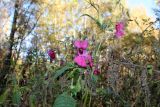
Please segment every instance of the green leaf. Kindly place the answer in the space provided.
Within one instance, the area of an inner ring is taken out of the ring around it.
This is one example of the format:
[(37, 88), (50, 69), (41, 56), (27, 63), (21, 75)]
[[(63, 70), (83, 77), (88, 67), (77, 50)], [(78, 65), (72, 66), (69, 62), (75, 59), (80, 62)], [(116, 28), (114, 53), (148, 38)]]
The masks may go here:
[(150, 75), (153, 75), (153, 66), (151, 65), (147, 65), (147, 70)]
[(30, 107), (36, 107), (36, 103), (34, 102), (36, 102), (36, 98), (35, 95), (30, 95), (29, 99)]
[(73, 94), (76, 95), (77, 95), (77, 93), (81, 91), (81, 77), (80, 75), (77, 81), (75, 87), (74, 85), (70, 85), (72, 86), (70, 87)]
[(21, 87), (20, 86), (19, 90), (22, 94), (23, 93), (27, 91), (31, 91), (31, 89), (29, 87), (25, 86)]
[(67, 77), (69, 78), (73, 78), (76, 77), (77, 72), (78, 73), (80, 72), (78, 72), (80, 68), (75, 68), (71, 71), (70, 71)]
[(53, 105), (53, 107), (76, 107), (76, 100), (75, 100), (70, 96), (66, 93), (62, 93), (64, 94), (59, 95), (56, 99)]
[(13, 91), (12, 101), (14, 105), (20, 105), (21, 101), (21, 97), (22, 95), (19, 89), (20, 88), (16, 86)]
[(71, 64), (69, 64), (65, 66), (59, 70), (56, 71), (56, 73), (53, 78), (55, 79), (62, 75), (64, 73), (69, 69), (73, 68), (73, 65)]
[(3, 103), (7, 100), (6, 99), (8, 96), (10, 89), (9, 89), (5, 90), (5, 91), (0, 97), (0, 105), (3, 104), (5, 104)]

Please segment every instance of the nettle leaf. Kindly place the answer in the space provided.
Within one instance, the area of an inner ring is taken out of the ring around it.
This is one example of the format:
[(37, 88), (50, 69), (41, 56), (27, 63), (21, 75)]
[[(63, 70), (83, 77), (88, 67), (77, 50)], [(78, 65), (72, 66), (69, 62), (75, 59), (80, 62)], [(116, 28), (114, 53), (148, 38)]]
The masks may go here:
[(74, 99), (66, 93), (62, 93), (64, 94), (59, 95), (56, 99), (53, 105), (53, 107), (76, 107), (76, 100)]
[(67, 65), (56, 71), (56, 72), (53, 78), (55, 79), (62, 75), (63, 74), (67, 72), (67, 70), (72, 69), (74, 66), (71, 64), (69, 64)]
[(5, 92), (1, 95), (0, 96), (0, 105), (4, 104), (4, 103), (6, 100), (8, 96), (10, 89), (9, 89), (5, 90)]

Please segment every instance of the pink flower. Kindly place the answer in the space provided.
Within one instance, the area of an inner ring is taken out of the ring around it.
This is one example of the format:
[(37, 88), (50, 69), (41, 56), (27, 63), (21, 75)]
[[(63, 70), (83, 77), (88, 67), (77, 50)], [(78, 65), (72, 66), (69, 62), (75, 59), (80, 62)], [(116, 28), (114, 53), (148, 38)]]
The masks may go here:
[(82, 55), (81, 53), (77, 53), (79, 54), (74, 58), (74, 62), (76, 63), (81, 67), (87, 67), (89, 65), (91, 68), (93, 65), (92, 58), (90, 54), (88, 54), (86, 50), (83, 50), (83, 51)]
[(85, 50), (88, 46), (88, 41), (86, 40), (76, 40), (74, 43), (74, 45), (76, 48)]
[(92, 57), (91, 56), (86, 50), (88, 46), (88, 41), (86, 40), (77, 40), (74, 42), (74, 46), (78, 49), (77, 51), (77, 55), (74, 59), (75, 64), (76, 63), (81, 67), (85, 67), (89, 66), (92, 67), (93, 65)]
[(115, 27), (116, 31), (115, 34), (117, 38), (121, 38), (124, 34), (124, 23), (122, 22), (118, 22)]
[(49, 50), (48, 53), (49, 57), (50, 55), (51, 63), (53, 59), (54, 60), (56, 56), (54, 51), (53, 50)]
[(83, 51), (87, 49), (88, 45), (88, 41), (86, 40), (77, 40), (74, 42), (74, 46), (78, 49), (78, 54), (83, 54)]
[(101, 72), (97, 69), (96, 68), (93, 72), (94, 75), (99, 75), (100, 73)]

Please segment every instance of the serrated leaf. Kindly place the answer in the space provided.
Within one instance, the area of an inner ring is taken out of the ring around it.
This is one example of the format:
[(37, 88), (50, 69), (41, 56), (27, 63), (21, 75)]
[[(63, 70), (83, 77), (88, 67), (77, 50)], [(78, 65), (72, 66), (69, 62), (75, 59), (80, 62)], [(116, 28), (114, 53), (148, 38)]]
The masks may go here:
[(66, 93), (62, 93), (64, 94), (59, 95), (56, 99), (53, 105), (53, 107), (76, 107), (76, 100), (74, 99)]

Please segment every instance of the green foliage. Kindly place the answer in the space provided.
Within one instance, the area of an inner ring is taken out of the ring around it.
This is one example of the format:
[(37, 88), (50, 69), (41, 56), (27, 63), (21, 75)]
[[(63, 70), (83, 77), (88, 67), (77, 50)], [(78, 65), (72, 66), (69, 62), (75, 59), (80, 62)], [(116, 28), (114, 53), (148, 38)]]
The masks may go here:
[(0, 96), (0, 105), (3, 105), (5, 102), (9, 94), (10, 89), (8, 89), (10, 88), (6, 89), (4, 93), (1, 95)]
[(64, 94), (59, 95), (56, 99), (53, 105), (53, 107), (76, 107), (76, 101), (70, 96), (66, 93), (62, 93)]
[[(44, 2), (37, 2), (42, 0), (35, 0), (34, 5), (31, 4), (31, 7), (38, 11), (42, 12), (42, 16), (37, 21), (35, 27), (30, 33), (31, 45), (30, 49), (24, 44), (19, 48), (21, 35), (26, 34), (28, 30), (30, 30), (32, 23), (27, 23), (27, 20), (32, 19), (36, 22), (35, 18), (39, 17), (39, 13), (33, 12), (31, 15), (27, 12), (33, 9), (27, 9), (26, 13), (19, 14), (18, 18), (23, 18), (22, 22), (18, 20), (16, 35), (15, 47), (13, 49), (11, 64), (12, 64), (12, 70), (11, 75), (6, 75), (7, 80), (6, 84), (7, 88), (0, 97), (0, 106), (8, 107), (12, 106), (37, 107), (102, 107), (141, 107), (146, 106), (149, 102), (151, 107), (159, 107), (160, 105), (159, 99), (160, 93), (160, 78), (159, 74), (160, 68), (160, 53), (159, 34), (154, 25), (160, 20), (153, 22), (149, 17), (143, 18), (136, 16), (136, 18), (132, 17), (129, 12), (123, 4), (125, 4), (125, 0), (105, 0), (97, 2), (96, 0), (89, 0), (81, 2), (78, 0), (70, 0), (70, 2), (55, 0), (44, 0)], [(93, 61), (94, 63), (92, 67), (90, 66), (82, 68), (75, 64), (73, 60), (77, 53), (77, 49), (75, 49), (73, 41), (76, 40), (83, 40), (87, 39), (89, 43), (88, 45), (87, 52), (92, 55)], [(125, 28), (125, 35), (121, 38), (115, 38), (115, 26), (118, 21), (124, 22)], [(47, 54), (47, 49), (53, 49), (56, 53), (56, 57), (51, 63)], [(104, 18), (99, 15), (104, 13), (103, 12), (108, 12), (112, 15)], [(27, 2), (22, 0), (20, 8), (25, 6)], [(94, 74), (94, 70), (99, 68), (100, 74)], [(20, 55), (18, 60), (22, 63), (17, 63), (16, 58), (14, 57)], [(134, 32), (134, 28), (138, 29), (138, 32)], [(49, 5), (45, 9), (43, 5)], [(87, 23), (92, 21), (96, 24)], [(160, 10), (156, 10), (157, 15)], [(20, 25), (24, 23), (24, 28)], [(25, 19), (25, 16), (29, 16), (30, 17)], [(84, 18), (84, 21), (82, 17), (90, 17), (88, 18)], [(20, 52), (16, 51), (20, 48)], [(2, 63), (4, 59), (0, 59)], [(0, 68), (4, 65), (0, 64)], [(99, 14), (94, 13), (95, 11)], [(36, 17), (32, 15), (37, 15)]]
[(98, 76), (97, 76), (93, 74), (91, 76), (93, 82), (96, 83), (98, 80)]
[(75, 85), (73, 84), (73, 80), (71, 85), (70, 87), (71, 91), (71, 92), (75, 97), (79, 91), (80, 92), (82, 87), (81, 86), (81, 76), (79, 76), (78, 80), (77, 80)]
[(152, 65), (147, 65), (147, 70), (150, 75), (153, 75), (153, 69)]
[(73, 69), (74, 67), (75, 66), (71, 63), (68, 64), (60, 69), (56, 71), (56, 72), (53, 78), (55, 79), (62, 75), (63, 74), (65, 74), (69, 69)]
[(22, 94), (19, 87), (17, 86), (15, 86), (12, 93), (12, 99), (13, 105), (18, 106), (19, 106), (21, 102), (21, 98)]
[(30, 95), (29, 100), (30, 107), (36, 107), (36, 100), (35, 95)]

